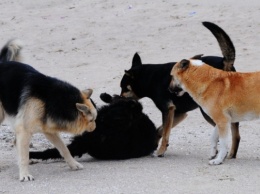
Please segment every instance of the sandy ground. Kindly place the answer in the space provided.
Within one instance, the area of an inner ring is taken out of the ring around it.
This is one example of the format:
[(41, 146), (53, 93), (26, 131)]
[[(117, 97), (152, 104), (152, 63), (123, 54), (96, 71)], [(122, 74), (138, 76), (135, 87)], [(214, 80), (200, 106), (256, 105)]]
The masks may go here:
[[(120, 92), (119, 84), (124, 71), (130, 67), (133, 54), (138, 51), (144, 63), (160, 63), (174, 61), (190, 57), (196, 54), (215, 55), (221, 56), (221, 52), (213, 35), (201, 25), (201, 21), (211, 21), (221, 26), (230, 36), (234, 43), (237, 53), (237, 57), (235, 65), (238, 71), (251, 71), (260, 70), (260, 40), (259, 36), (260, 28), (260, 0), (227, 0), (210, 1), (206, 0), (194, 1), (190, 0), (174, 1), (165, 0), (161, 1), (137, 0), (133, 1), (123, 0), (112, 1), (104, 0), (87, 1), (67, 0), (51, 0), (41, 1), (25, 0), (21, 1), (1, 0), (0, 29), (0, 44), (3, 45), (9, 39), (15, 37), (21, 39), (24, 43), (23, 55), (24, 61), (46, 74), (60, 78), (69, 82), (81, 89), (90, 88), (94, 89), (93, 99), (100, 105), (99, 94), (106, 91), (111, 94)], [(241, 123), (241, 143), (237, 158), (233, 160), (226, 160), (224, 164), (219, 166), (209, 166), (208, 162), (211, 128), (202, 117), (199, 111), (189, 112), (189, 117), (172, 131), (168, 150), (164, 158), (148, 157), (123, 161), (97, 161), (87, 155), (77, 160), (84, 164), (84, 169), (79, 171), (71, 171), (63, 161), (52, 161), (39, 163), (29, 167), (36, 180), (32, 182), (20, 183), (18, 179), (18, 170), (15, 149), (12, 145), (13, 133), (8, 123), (2, 125), (0, 133), (0, 194), (33, 193), (67, 194), (86, 193), (97, 194), (180, 193), (257, 193), (260, 189), (260, 148), (258, 143), (260, 138), (259, 121)], [(149, 99), (142, 99), (145, 111), (158, 127), (161, 121), (160, 113)], [(33, 139), (33, 149), (43, 149), (51, 145), (41, 136), (37, 134)], [(69, 135), (64, 135), (65, 141), (69, 141)]]

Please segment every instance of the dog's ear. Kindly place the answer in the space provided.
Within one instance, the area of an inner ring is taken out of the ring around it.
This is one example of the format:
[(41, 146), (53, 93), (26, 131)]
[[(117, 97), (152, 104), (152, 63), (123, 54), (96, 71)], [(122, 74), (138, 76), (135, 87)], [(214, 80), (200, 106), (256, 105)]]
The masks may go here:
[(185, 59), (184, 59), (180, 61), (180, 63), (179, 67), (183, 70), (187, 69), (190, 63), (190, 61)]
[(133, 58), (132, 63), (132, 67), (138, 66), (142, 65), (141, 59), (138, 53), (136, 52)]
[(93, 92), (93, 90), (91, 89), (85, 89), (87, 90), (83, 90), (82, 93), (87, 96), (85, 97), (89, 99)]
[(77, 109), (81, 112), (90, 120), (92, 120), (92, 117), (94, 120), (94, 117), (91, 112), (89, 108), (84, 104), (78, 103), (76, 103), (76, 105)]
[(189, 59), (192, 59), (201, 60), (201, 59), (203, 55), (204, 54), (200, 54), (196, 55)]
[(112, 101), (112, 96), (106, 93), (101, 93), (100, 97), (102, 101), (104, 101), (106, 103), (111, 103)]
[(131, 70), (125, 70), (125, 75), (133, 79), (134, 77), (134, 76)]

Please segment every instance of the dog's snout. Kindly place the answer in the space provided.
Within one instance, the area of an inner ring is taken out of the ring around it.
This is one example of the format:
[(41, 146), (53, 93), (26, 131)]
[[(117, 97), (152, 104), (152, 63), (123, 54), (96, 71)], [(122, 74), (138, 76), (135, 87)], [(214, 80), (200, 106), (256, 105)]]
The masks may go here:
[(169, 85), (168, 90), (172, 93), (174, 93), (176, 88), (174, 81), (175, 80), (171, 80), (170, 84)]
[(177, 96), (181, 96), (186, 92), (182, 90), (182, 88), (177, 84), (173, 82), (175, 81), (172, 80), (168, 88), (169, 92), (175, 94)]
[(94, 121), (90, 123), (88, 128), (87, 131), (89, 132), (93, 132), (96, 128), (96, 122)]

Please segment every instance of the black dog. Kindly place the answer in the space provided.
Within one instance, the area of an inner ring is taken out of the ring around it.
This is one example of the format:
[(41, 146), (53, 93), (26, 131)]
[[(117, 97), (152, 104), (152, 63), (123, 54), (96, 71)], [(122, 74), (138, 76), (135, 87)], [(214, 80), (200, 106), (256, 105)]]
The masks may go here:
[[(116, 96), (112, 97), (105, 93), (100, 96), (103, 101), (110, 104), (98, 108), (98, 115), (96, 121), (96, 128), (92, 133), (87, 132), (82, 135), (75, 136), (72, 142), (68, 147), (69, 150), (72, 156), (77, 156), (81, 157), (83, 154), (87, 153), (95, 158), (105, 160), (137, 158), (151, 154), (157, 147), (158, 137), (155, 126), (151, 120), (142, 111), (142, 105), (137, 101), (133, 99)], [(49, 149), (42, 152), (30, 152), (30, 159), (42, 159), (44, 160), (62, 158), (57, 149)]]
[[(170, 93), (168, 89), (171, 79), (170, 73), (175, 63), (174, 62), (163, 64), (148, 64), (142, 65), (141, 59), (137, 53), (136, 53), (133, 58), (131, 69), (126, 71), (121, 81), (121, 96), (132, 97), (139, 99), (145, 97), (152, 99), (158, 109), (162, 112), (163, 123), (158, 132), (163, 135), (161, 146), (158, 151), (158, 156), (163, 156), (169, 143), (169, 137), (171, 128), (175, 126), (188, 116), (186, 113), (199, 107), (186, 92), (181, 98), (174, 93)], [(228, 35), (221, 28), (214, 24), (209, 22), (203, 22), (203, 25), (211, 31), (216, 38), (220, 46), (223, 56), (224, 57), (210, 56), (201, 57), (202, 55), (195, 57), (216, 68), (228, 71), (235, 71), (233, 64), (228, 62), (235, 60), (235, 49), (233, 44)], [(231, 127), (233, 135), (232, 147), (228, 157), (235, 159), (238, 148), (240, 139), (239, 128), (239, 123), (233, 123)], [(215, 126), (215, 123), (201, 110), (204, 117), (211, 125)]]

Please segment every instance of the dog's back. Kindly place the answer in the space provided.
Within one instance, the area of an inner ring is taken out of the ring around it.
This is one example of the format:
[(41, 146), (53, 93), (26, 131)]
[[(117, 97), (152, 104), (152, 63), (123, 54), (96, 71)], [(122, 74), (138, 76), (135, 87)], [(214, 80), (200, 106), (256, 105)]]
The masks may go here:
[(42, 74), (30, 66), (28, 65), (12, 61), (10, 61), (0, 63), (0, 86), (1, 90), (0, 97), (3, 107), (8, 115), (14, 116), (18, 113), (18, 109), (25, 104), (28, 99), (32, 98), (36, 98), (40, 100), (44, 103), (46, 113), (44, 117), (48, 116), (57, 121), (59, 120), (63, 120), (71, 121), (75, 119), (78, 113), (75, 104), (78, 103), (83, 103), (80, 91), (76, 88), (65, 82)]
[(189, 73), (183, 72), (182, 80), (186, 80), (184, 76), (189, 77), (189, 79), (195, 80), (192, 85), (185, 82), (185, 86), (190, 94), (196, 101), (206, 112), (210, 114), (213, 119), (217, 118), (223, 115), (227, 115), (231, 120), (231, 122), (235, 122), (251, 120), (258, 119), (260, 116), (260, 105), (258, 95), (260, 92), (260, 72), (247, 73), (233, 72), (228, 72), (216, 69), (209, 66), (205, 65), (198, 67), (190, 64), (189, 69), (190, 72), (197, 72), (195, 73)]

